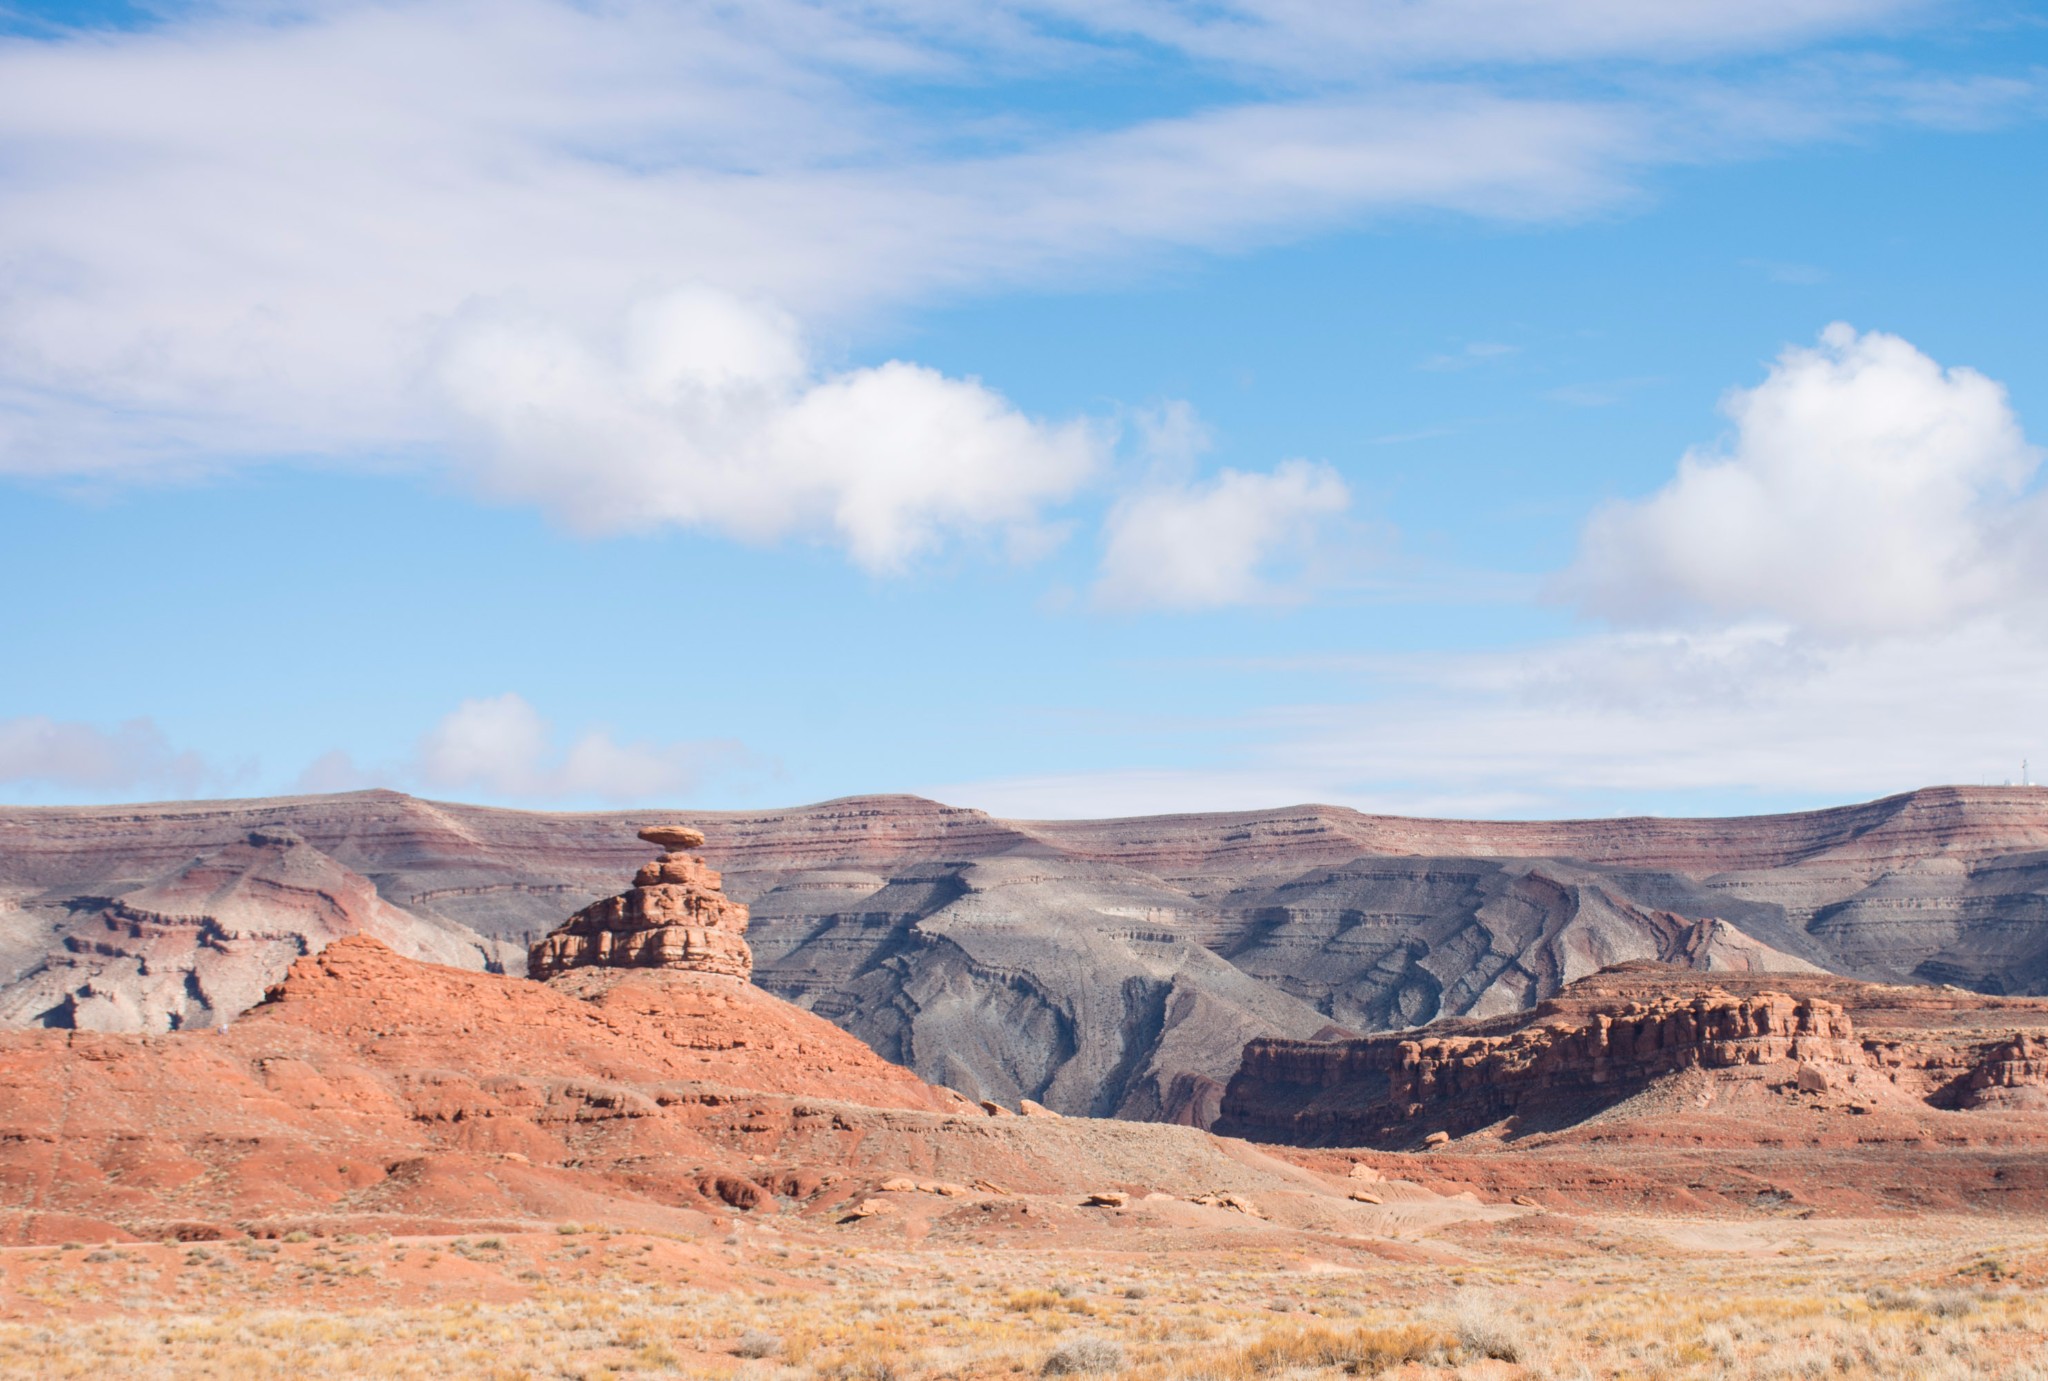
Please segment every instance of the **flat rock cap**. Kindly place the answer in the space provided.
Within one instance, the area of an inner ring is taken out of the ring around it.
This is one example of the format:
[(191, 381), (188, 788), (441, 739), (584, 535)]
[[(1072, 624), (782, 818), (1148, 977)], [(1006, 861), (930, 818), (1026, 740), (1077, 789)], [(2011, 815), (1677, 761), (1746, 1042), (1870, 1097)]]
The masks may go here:
[(701, 831), (687, 826), (677, 825), (662, 825), (644, 828), (638, 832), (638, 838), (668, 849), (686, 849), (699, 847), (705, 843), (705, 836)]

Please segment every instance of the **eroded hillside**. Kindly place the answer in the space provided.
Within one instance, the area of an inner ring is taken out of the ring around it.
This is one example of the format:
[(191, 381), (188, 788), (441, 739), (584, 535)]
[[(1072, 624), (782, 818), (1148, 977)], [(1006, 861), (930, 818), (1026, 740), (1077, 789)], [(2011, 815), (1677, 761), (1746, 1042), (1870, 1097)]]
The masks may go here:
[[(1032, 1098), (1064, 1112), (1209, 1123), (1246, 1041), (1399, 1029), (1444, 1016), (1490, 1017), (1521, 1010), (1610, 963), (1649, 958), (1718, 973), (1828, 971), (1881, 982), (1950, 983), (1995, 994), (2048, 992), (2048, 790), (1941, 787), (1838, 810), (1744, 819), (1485, 823), (1372, 817), (1332, 807), (1103, 821), (1019, 822), (906, 796), (857, 798), (780, 811), (691, 815), (710, 835), (704, 854), (751, 913), (757, 984), (831, 1019), (887, 1057), (975, 1097)], [(525, 945), (602, 895), (645, 854), (634, 831), (673, 813), (544, 814), (432, 803), (385, 791), (263, 801), (0, 811), (0, 1017), (13, 1024), (163, 1030), (228, 1022), (294, 959), (342, 934), (367, 933), (421, 957), (517, 971)]]

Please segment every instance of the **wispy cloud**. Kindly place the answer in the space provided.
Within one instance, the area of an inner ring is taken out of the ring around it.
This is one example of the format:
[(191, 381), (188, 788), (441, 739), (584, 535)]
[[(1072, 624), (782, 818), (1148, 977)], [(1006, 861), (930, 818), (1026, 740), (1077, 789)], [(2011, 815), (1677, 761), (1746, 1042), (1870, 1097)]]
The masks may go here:
[(1175, 733), (1153, 725), (1147, 749), (1203, 765), (1165, 771), (1140, 761), (1075, 771), (929, 784), (927, 794), (1013, 816), (1067, 817), (1242, 809), (1317, 801), (1390, 814), (1545, 817), (1644, 811), (1719, 813), (1756, 801), (1859, 799), (1940, 783), (1995, 782), (2016, 777), (2021, 758), (2048, 759), (2038, 692), (2048, 674), (2048, 646), (1993, 621), (1977, 621), (1928, 638), (1849, 646), (1819, 646), (1766, 624), (1709, 634), (1605, 634), (1495, 652), (1362, 658), (1360, 698), (1279, 708)]
[(1463, 370), (1518, 354), (1522, 347), (1498, 342), (1471, 342), (1453, 352), (1434, 354), (1424, 359), (1417, 368), (1433, 372), (1453, 372)]
[(160, 727), (147, 717), (130, 720), (110, 729), (83, 722), (54, 720), (46, 716), (30, 715), (0, 721), (0, 785), (120, 795), (141, 789), (187, 796), (218, 776), (200, 754), (175, 747)]
[(1827, 282), (1830, 276), (1825, 269), (1807, 263), (1754, 259), (1744, 259), (1741, 266), (1763, 274), (1772, 282), (1796, 286), (1814, 286)]
[(1404, 445), (1420, 441), (1436, 439), (1456, 434), (1462, 427), (1450, 425), (1443, 425), (1403, 432), (1386, 434), (1365, 438), (1365, 444), (1375, 446), (1385, 446)]
[(1545, 390), (1542, 395), (1546, 400), (1575, 407), (1596, 408), (1615, 406), (1623, 402), (1633, 393), (1662, 382), (1659, 377), (1634, 377), (1570, 384)]
[(1231, 0), (1193, 8), (1164, 0), (1039, 0), (1022, 8), (1057, 12), (1098, 31), (1120, 29), (1206, 59), (1297, 76), (1327, 77), (1358, 72), (1488, 62), (1520, 66), (1623, 57), (1676, 61), (1767, 49), (1822, 37), (1862, 31), (1935, 7), (1921, 0), (1796, 0), (1781, 5), (1764, 0), (1670, 0), (1658, 5), (1635, 5), (1623, 0), (1457, 0), (1425, 5), (1379, 0), (1337, 6), (1304, 6), (1284, 0)]
[(297, 790), (319, 793), (383, 786), (537, 805), (645, 803), (689, 797), (714, 778), (727, 787), (735, 775), (761, 777), (769, 766), (734, 740), (619, 740), (603, 727), (591, 727), (566, 737), (523, 696), (509, 692), (464, 700), (423, 734), (407, 760), (380, 765), (359, 764), (349, 752), (337, 748), (320, 756), (298, 776)]
[[(1566, 217), (1617, 204), (1659, 163), (1732, 155), (1967, 101), (1902, 91), (1899, 74), (1726, 78), (1699, 60), (1798, 47), (1904, 20), (1922, 6), (1861, 0), (1638, 4), (1604, 0), (1492, 0), (1312, 7), (1252, 0), (1193, 8), (1147, 1), (728, 5), (430, 0), (400, 6), (337, 0), (308, 7), (207, 6), (165, 11), (141, 31), (0, 38), (0, 300), (0, 472), (45, 478), (179, 476), (279, 459), (458, 467), (483, 488), (588, 523), (681, 522), (742, 534), (823, 536), (872, 569), (890, 569), (947, 537), (994, 527), (1021, 545), (1088, 469), (1082, 425), (1021, 417), (992, 386), (900, 361), (861, 371), (784, 357), (769, 376), (712, 382), (691, 356), (631, 336), (691, 293), (756, 305), (723, 325), (743, 345), (780, 312), (784, 345), (937, 295), (1053, 281), (1178, 249), (1226, 252), (1417, 208), (1507, 221)], [(1133, 85), (1135, 115), (1083, 125), (1036, 117), (1029, 93), (1075, 72)], [(1195, 70), (1214, 99), (1179, 108), (1148, 86), (1163, 61)], [(967, 91), (990, 117), (961, 122), (946, 96)], [(1972, 108), (2009, 108), (2025, 91), (1980, 91)], [(1646, 80), (1612, 81), (1615, 62), (1642, 64)]]

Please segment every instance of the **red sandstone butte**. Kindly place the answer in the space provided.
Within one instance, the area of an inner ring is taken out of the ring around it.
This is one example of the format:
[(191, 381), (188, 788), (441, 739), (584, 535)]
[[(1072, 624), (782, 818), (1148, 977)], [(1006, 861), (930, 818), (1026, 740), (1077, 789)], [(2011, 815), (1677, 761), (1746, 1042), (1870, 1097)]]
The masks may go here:
[(722, 894), (722, 876), (686, 850), (703, 845), (704, 834), (692, 828), (672, 825), (643, 828), (638, 837), (664, 847), (661, 857), (640, 867), (629, 890), (586, 907), (531, 949), (529, 975), (540, 980), (588, 966), (676, 969), (748, 980), (753, 968), (752, 954), (743, 937), (748, 924), (748, 908)]

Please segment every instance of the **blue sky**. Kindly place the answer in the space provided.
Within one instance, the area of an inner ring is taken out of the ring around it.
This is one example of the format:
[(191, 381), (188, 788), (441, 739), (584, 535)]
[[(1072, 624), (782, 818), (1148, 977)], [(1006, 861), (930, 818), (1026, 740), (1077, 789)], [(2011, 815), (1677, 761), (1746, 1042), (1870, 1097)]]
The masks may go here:
[(1410, 813), (1527, 816), (1794, 808), (1948, 781), (2001, 781), (2047, 753), (2038, 444), (2044, 433), (2044, 12), (2036, 5), (1471, 0), (1308, 9), (1279, 1), (756, 6), (334, 3), (0, 7), (0, 797), (27, 803), (263, 794), (372, 785), (519, 805), (759, 806), (899, 789), (1019, 815), (1092, 815), (1326, 801)]

